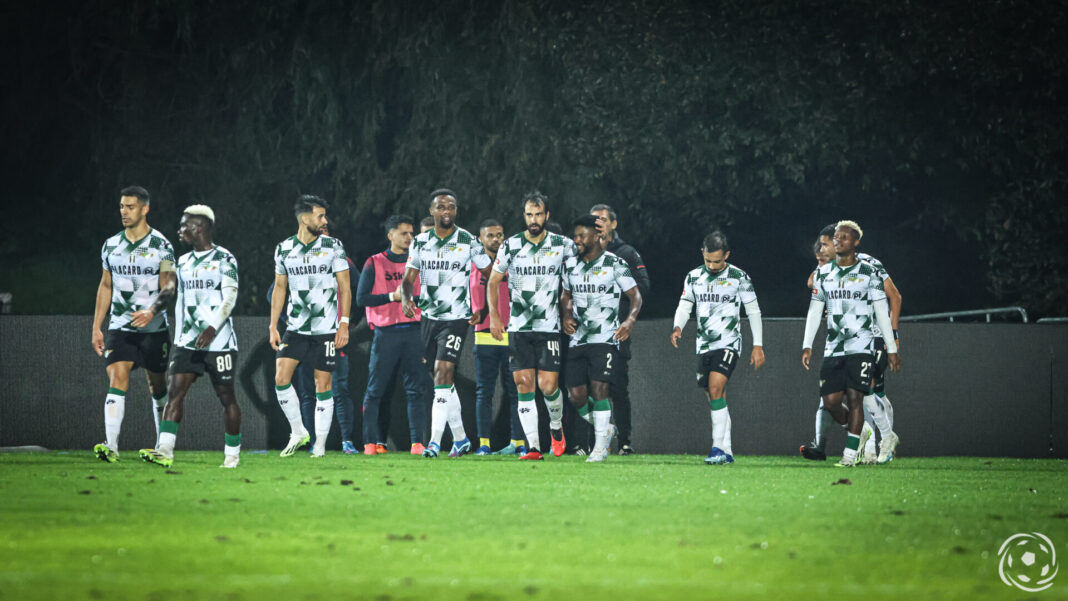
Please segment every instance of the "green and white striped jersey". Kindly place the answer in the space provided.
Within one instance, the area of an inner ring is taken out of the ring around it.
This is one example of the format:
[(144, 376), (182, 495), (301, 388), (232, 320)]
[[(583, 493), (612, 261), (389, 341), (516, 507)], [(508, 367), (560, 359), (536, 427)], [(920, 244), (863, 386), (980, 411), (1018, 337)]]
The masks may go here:
[(439, 238), (433, 228), (417, 236), (412, 242), (406, 267), (418, 270), (420, 285), (419, 307), (424, 318), (441, 321), (468, 319), (472, 316), (470, 296), (470, 279), (472, 264), (477, 268), (485, 268), (490, 260), (478, 238), (463, 228), (458, 227), (445, 239)]
[(548, 233), (538, 245), (530, 242), (522, 232), (505, 240), (498, 251), (493, 270), (508, 276), (511, 307), (510, 319), (507, 328), (508, 332), (527, 332), (560, 333), (559, 297), (564, 261), (578, 255), (573, 241), (561, 235)]
[(617, 256), (607, 251), (589, 264), (578, 257), (571, 257), (565, 262), (563, 288), (571, 293), (574, 317), (578, 323), (576, 331), (570, 338), (570, 347), (588, 344), (605, 343), (619, 345), (612, 339), (620, 324), (619, 311), (621, 294), (637, 285), (626, 262)]
[(217, 246), (212, 249), (201, 252), (194, 251), (182, 255), (177, 262), (177, 296), (175, 308), (176, 318), (180, 323), (175, 335), (174, 346), (189, 349), (196, 349), (195, 341), (208, 326), (216, 326), (216, 335), (211, 344), (205, 349), (212, 352), (237, 350), (237, 342), (232, 323), (232, 317), (228, 316), (221, 324), (215, 322), (216, 316), (223, 302), (223, 287), (238, 287), (238, 270), (236, 258), (225, 248)]
[(148, 308), (156, 299), (159, 293), (159, 272), (174, 271), (174, 252), (171, 243), (157, 230), (151, 228), (149, 234), (134, 242), (130, 242), (123, 231), (107, 239), (102, 248), (101, 257), (103, 269), (111, 273), (112, 287), (111, 313), (108, 329), (132, 332), (154, 332), (165, 331), (168, 326), (166, 311), (159, 311), (145, 327), (137, 328), (130, 325), (133, 313)]
[(743, 303), (756, 302), (757, 298), (750, 278), (744, 271), (728, 263), (723, 270), (713, 273), (703, 266), (693, 269), (686, 275), (681, 298), (694, 304), (697, 318), (696, 339), (696, 353), (700, 355), (713, 350), (730, 349), (740, 354), (742, 343), (740, 320), (740, 308)]
[(829, 357), (872, 353), (875, 334), (874, 302), (886, 299), (882, 279), (877, 268), (864, 260), (845, 268), (839, 267), (835, 261), (830, 261), (817, 270), (812, 293), (812, 301), (826, 303), (826, 316), (827, 336), (824, 357)]
[(338, 292), (336, 274), (350, 269), (341, 240), (327, 236), (319, 236), (306, 246), (294, 235), (278, 244), (274, 256), (276, 274), (288, 276), (289, 299), (287, 307), (287, 330), (304, 335), (332, 334), (336, 332), (338, 320)]

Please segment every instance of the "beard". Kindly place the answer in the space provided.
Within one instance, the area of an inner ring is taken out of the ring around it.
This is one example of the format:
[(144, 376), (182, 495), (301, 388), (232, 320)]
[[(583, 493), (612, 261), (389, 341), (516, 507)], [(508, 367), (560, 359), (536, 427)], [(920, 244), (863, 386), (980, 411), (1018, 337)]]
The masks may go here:
[(543, 225), (535, 223), (531, 223), (527, 225), (527, 230), (531, 235), (536, 236), (540, 234), (544, 229)]

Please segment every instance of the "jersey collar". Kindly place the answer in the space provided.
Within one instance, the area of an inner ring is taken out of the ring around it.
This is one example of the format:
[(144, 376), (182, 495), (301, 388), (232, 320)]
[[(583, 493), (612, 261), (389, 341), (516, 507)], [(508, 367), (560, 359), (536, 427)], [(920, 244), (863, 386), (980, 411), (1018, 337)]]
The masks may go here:
[(148, 233), (144, 236), (136, 241), (131, 242), (125, 235), (125, 230), (120, 232), (121, 239), (127, 244), (127, 252), (132, 251), (138, 247), (152, 236), (153, 230), (150, 228)]
[(707, 274), (711, 277), (716, 278), (722, 274), (726, 273), (730, 265), (728, 262), (723, 269), (717, 272), (711, 272), (706, 265), (702, 264), (702, 268), (706, 274)]
[(607, 254), (607, 252), (602, 252), (601, 255), (592, 261), (588, 262), (584, 261), (580, 256), (579, 261), (582, 265), (581, 272), (585, 272), (589, 271), (598, 265), (603, 263), (603, 261)]
[(536, 243), (533, 242), (528, 239), (525, 232), (519, 234), (521, 239), (524, 244), (528, 244), (532, 246), (534, 251), (539, 250), (549, 239), (552, 234), (547, 232), (540, 242)]
[(445, 238), (440, 238), (436, 232), (436, 228), (432, 228), (428, 230), (432, 238), (436, 239), (442, 242), (446, 242), (454, 238), (457, 234), (460, 227), (454, 226), (452, 234), (451, 234)]
[(290, 237), (298, 246), (302, 253), (306, 253), (310, 249), (315, 246), (318, 241), (321, 240), (322, 236), (316, 236), (312, 241), (307, 244), (302, 243), (296, 235)]

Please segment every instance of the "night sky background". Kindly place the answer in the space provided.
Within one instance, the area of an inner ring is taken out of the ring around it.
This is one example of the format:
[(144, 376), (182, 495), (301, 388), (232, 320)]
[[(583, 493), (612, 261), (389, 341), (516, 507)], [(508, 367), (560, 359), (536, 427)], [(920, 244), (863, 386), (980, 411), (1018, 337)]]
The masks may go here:
[(685, 272), (700, 264), (700, 239), (715, 226), (726, 231), (734, 248), (731, 262), (749, 271), (766, 316), (804, 316), (813, 239), (824, 224), (849, 217), (865, 227), (862, 249), (882, 259), (903, 294), (906, 314), (1022, 304), (1035, 316), (1064, 315), (1068, 299), (1068, 111), (1068, 3), (1060, 2), (668, 2), (238, 2), (7, 2), (2, 9), (4, 219), (0, 228), (0, 290), (13, 292), (15, 313), (92, 313), (102, 241), (121, 229), (117, 210), (120, 187), (139, 183), (154, 195), (149, 223), (174, 241), (182, 207), (208, 203), (218, 215), (216, 241), (237, 254), (242, 285), (237, 314), (266, 314), (274, 245), (296, 231), (291, 206), (298, 193), (316, 193), (330, 201), (334, 231), (357, 263), (386, 246), (381, 222), (394, 211), (424, 217), (432, 188), (447, 185), (460, 196), (459, 224), (473, 231), (488, 216), (501, 220), (510, 235), (521, 228), (520, 198), (535, 188), (548, 195), (553, 218), (566, 224), (596, 203), (609, 203), (619, 212), (621, 234), (643, 254), (654, 284), (644, 317), (671, 315)]

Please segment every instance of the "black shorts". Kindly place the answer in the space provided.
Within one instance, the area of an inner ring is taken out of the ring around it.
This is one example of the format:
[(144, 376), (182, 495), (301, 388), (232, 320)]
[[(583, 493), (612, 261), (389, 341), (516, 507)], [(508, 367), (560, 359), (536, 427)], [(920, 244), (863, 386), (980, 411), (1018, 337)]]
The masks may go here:
[(233, 375), (236, 365), (237, 351), (213, 351), (190, 349), (175, 346), (168, 371), (169, 375), (182, 374), (192, 374), (198, 377), (208, 374), (214, 386), (225, 385), (233, 386), (234, 381)]
[(874, 357), (869, 354), (852, 354), (843, 356), (825, 358), (820, 369), (820, 395), (825, 396), (833, 393), (844, 392), (847, 388), (861, 392), (866, 395), (871, 393), (871, 387), (874, 368)]
[(604, 343), (597, 344), (585, 344), (569, 348), (564, 370), (565, 384), (568, 388), (585, 385), (592, 380), (609, 383), (613, 382), (613, 374), (616, 366), (620, 360), (619, 350), (613, 345)]
[(119, 362), (134, 362), (134, 368), (141, 367), (152, 373), (165, 373), (170, 349), (169, 334), (167, 330), (149, 333), (108, 330), (105, 342), (105, 351), (104, 355), (107, 366)]
[(315, 370), (326, 372), (334, 372), (336, 364), (335, 334), (307, 335), (287, 331), (283, 336), (281, 346), (275, 357), (294, 359), (301, 363), (308, 363)]
[(550, 372), (559, 372), (561, 361), (561, 336), (557, 333), (529, 332), (509, 332), (509, 366), (513, 372), (526, 369), (534, 369)]
[(712, 371), (725, 375), (729, 379), (733, 372), (738, 362), (738, 353), (732, 349), (716, 349), (702, 354), (698, 356), (697, 367), (697, 386), (703, 390), (708, 389), (709, 375)]
[(885, 388), (885, 374), (888, 367), (888, 355), (883, 338), (879, 337), (874, 339), (875, 359), (873, 369), (873, 382), (872, 389), (876, 392), (883, 392)]
[(432, 368), (436, 360), (448, 361), (454, 363), (458, 363), (467, 333), (469, 324), (466, 319), (451, 320), (443, 321), (428, 319), (423, 319), (421, 326), (421, 333), (423, 345), (423, 357), (428, 366)]

